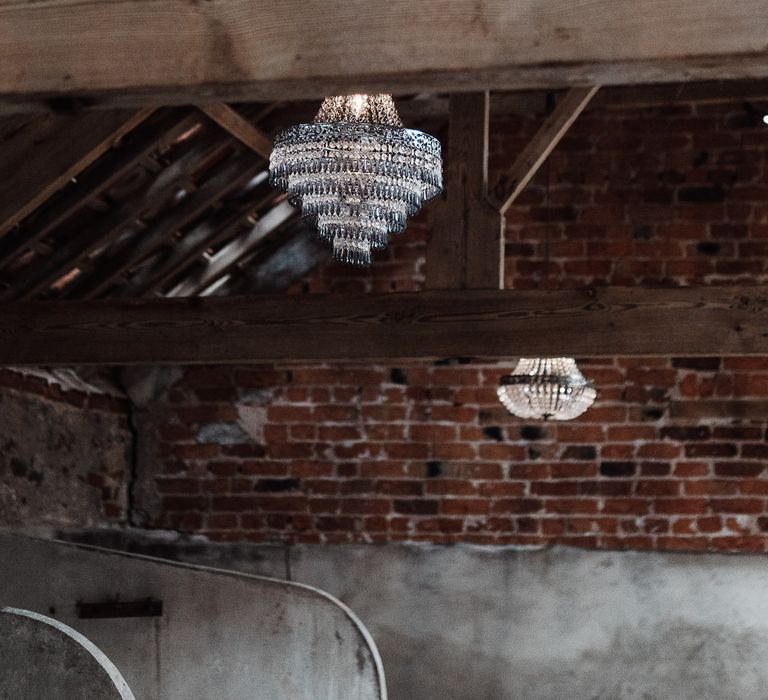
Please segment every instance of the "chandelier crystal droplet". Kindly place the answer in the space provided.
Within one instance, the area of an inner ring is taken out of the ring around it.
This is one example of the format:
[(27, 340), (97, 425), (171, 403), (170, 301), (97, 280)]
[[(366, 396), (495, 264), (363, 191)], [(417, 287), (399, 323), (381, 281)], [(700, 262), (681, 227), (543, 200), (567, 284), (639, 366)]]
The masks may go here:
[(417, 213), (424, 202), (437, 196), (442, 190), (441, 146), (437, 139), (422, 132), (404, 128), (391, 96), (382, 94), (326, 97), (313, 123), (295, 125), (276, 136), (270, 162), (270, 182), (288, 194), (288, 202), (301, 210), (303, 219), (316, 227), (320, 237), (329, 243), (337, 260), (356, 265), (370, 265), (373, 251), (387, 247), (390, 234), (402, 232), (406, 225), (406, 218)]
[(500, 401), (511, 414), (525, 419), (556, 420), (560, 421), (573, 419), (585, 412), (593, 403), (596, 397), (596, 393), (593, 383), (584, 377), (578, 368), (573, 358), (520, 358), (512, 373), (501, 378), (497, 393)]

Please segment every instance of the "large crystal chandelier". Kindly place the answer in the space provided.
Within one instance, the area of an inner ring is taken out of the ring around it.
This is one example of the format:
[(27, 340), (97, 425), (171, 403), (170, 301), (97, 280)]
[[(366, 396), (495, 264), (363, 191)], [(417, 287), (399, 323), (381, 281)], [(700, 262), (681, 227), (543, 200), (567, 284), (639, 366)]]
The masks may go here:
[(573, 358), (557, 357), (555, 358), (520, 358), (512, 373), (502, 377), (497, 392), (500, 401), (511, 414), (526, 419), (556, 420), (560, 421), (573, 419), (585, 412), (594, 402), (596, 395), (593, 383), (582, 375)]
[(270, 163), (270, 177), (273, 185), (288, 193), (288, 202), (301, 209), (303, 219), (316, 226), (319, 236), (332, 245), (334, 257), (343, 262), (359, 265), (370, 265), (373, 250), (387, 247), (389, 234), (401, 232), (405, 227), (407, 217), (416, 213), (424, 202), (438, 195), (442, 188), (441, 146), (438, 140), (422, 132), (404, 128), (390, 95), (351, 95), (326, 98), (312, 124), (298, 124), (276, 135)]

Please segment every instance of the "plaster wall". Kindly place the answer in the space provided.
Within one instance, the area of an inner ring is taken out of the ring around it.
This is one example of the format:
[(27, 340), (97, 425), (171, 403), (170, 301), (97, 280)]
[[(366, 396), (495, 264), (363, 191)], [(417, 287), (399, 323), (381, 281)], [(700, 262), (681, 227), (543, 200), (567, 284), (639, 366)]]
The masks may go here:
[(543, 549), (463, 545), (316, 545), (274, 546), (205, 543), (201, 538), (148, 537), (122, 532), (109, 537), (109, 544), (194, 561), (214, 562), (219, 566), (285, 577), (329, 591), (354, 609), (369, 629), (381, 653), (391, 698), (398, 700), (635, 700), (762, 700), (768, 697), (768, 571), (764, 556), (657, 552), (590, 551), (562, 547)]
[[(322, 591), (293, 583), (187, 565), (27, 538), (0, 535), (0, 605), (22, 608), (54, 617), (84, 635), (106, 654), (122, 674), (137, 699), (148, 700), (387, 700), (379, 653), (365, 628), (351, 611)], [(149, 598), (163, 602), (162, 616), (82, 619), (77, 614), (77, 602), (141, 601)]]

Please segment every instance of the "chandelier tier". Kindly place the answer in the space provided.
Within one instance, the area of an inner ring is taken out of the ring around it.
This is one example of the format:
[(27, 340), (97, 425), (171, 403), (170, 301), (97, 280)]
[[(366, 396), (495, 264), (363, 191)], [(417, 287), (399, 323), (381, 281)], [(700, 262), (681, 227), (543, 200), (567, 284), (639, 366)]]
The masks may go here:
[(390, 234), (403, 232), (407, 217), (416, 214), (424, 202), (438, 195), (442, 189), (441, 147), (438, 140), (422, 132), (404, 128), (390, 95), (351, 95), (326, 98), (313, 122), (294, 126), (276, 135), (270, 162), (270, 183), (287, 193), (289, 202), (301, 210), (303, 219), (316, 227), (320, 237), (331, 244), (335, 259), (357, 265), (370, 265), (373, 251), (387, 247)]
[(526, 419), (555, 420), (561, 421), (576, 418), (587, 410), (594, 402), (596, 395), (593, 383), (582, 375), (573, 358), (558, 357), (556, 358), (520, 358), (512, 373), (502, 377), (497, 392), (500, 401), (511, 414)]

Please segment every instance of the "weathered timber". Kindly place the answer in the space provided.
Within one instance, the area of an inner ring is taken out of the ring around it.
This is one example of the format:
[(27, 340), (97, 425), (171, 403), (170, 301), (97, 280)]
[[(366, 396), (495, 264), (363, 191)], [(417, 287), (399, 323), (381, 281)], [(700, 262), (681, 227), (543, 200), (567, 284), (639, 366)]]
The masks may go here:
[(272, 141), (266, 133), (252, 124), (230, 107), (222, 103), (212, 103), (198, 106), (206, 115), (259, 155), (268, 160), (272, 151)]
[(8, 231), (116, 143), (148, 117), (155, 110), (146, 108), (134, 111), (90, 112), (75, 116), (43, 115), (28, 123), (0, 147), (0, 235)]
[(0, 316), (0, 365), (150, 364), (167, 363), (245, 363), (253, 361), (335, 361), (373, 359), (392, 360), (451, 357), (502, 358), (523, 355), (567, 354), (576, 356), (649, 355), (768, 355), (768, 286), (646, 289), (636, 288), (603, 288), (574, 291), (454, 291), (352, 296), (283, 296), (89, 301), (85, 302), (21, 302), (2, 305)]
[(503, 219), (488, 201), (489, 92), (452, 95), (450, 99), (450, 120), (444, 196), (435, 203), (426, 257), (426, 284), (429, 289), (500, 289), (503, 285)]
[[(116, 151), (114, 157), (100, 160), (77, 177), (77, 185), (64, 190), (58, 194), (32, 217), (0, 238), (0, 268), (49, 235), (76, 211), (107, 190), (151, 152), (172, 141), (194, 125), (200, 115), (185, 115), (178, 110), (161, 111), (125, 137), (124, 142)], [(37, 159), (37, 164), (45, 161), (42, 157)], [(61, 137), (67, 139), (68, 135), (64, 133)]]
[(620, 84), (763, 77), (768, 73), (765, 0), (585, 0), (581, 2), (467, 0), (369, 0), (350, 11), (347, 2), (308, 3), (303, 0), (232, 0), (199, 4), (194, 0), (119, 0), (85, 3), (74, 0), (51, 2), (7, 2), (0, 4), (0, 94), (5, 105), (17, 103), (23, 110), (52, 98), (59, 104), (92, 104), (96, 102), (161, 104), (311, 98), (342, 92), (448, 92), (590, 84)]

